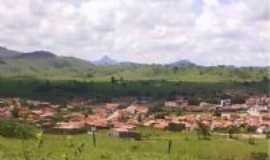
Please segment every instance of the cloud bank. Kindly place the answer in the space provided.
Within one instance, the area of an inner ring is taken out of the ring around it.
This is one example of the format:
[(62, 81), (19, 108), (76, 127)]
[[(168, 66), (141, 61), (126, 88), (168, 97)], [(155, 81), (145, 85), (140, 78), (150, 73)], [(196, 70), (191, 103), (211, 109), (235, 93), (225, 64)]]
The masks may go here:
[(39, 49), (50, 50), (60, 55), (77, 57), (89, 60), (94, 60), (106, 55), (119, 60), (132, 61), (144, 63), (166, 63), (181, 59), (189, 59), (199, 64), (206, 65), (215, 65), (219, 64), (243, 66), (247, 66), (251, 65), (262, 66), (268, 65), (269, 61), (270, 27), (270, 8), (269, 0), (153, 0), (7, 0), (0, 0), (0, 45), (26, 51), (30, 51)]

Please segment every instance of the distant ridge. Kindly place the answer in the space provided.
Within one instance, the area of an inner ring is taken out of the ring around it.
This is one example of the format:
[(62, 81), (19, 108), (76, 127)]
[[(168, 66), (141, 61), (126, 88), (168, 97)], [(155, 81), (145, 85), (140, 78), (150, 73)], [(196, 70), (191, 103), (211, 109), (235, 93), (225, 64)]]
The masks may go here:
[(88, 61), (72, 57), (67, 57), (59, 56), (51, 52), (42, 50), (30, 52), (20, 52), (11, 50), (1, 47), (0, 50), (0, 77), (4, 75), (5, 76), (11, 76), (42, 77), (52, 77), (52, 76), (61, 78), (66, 77), (76, 77), (91, 76), (91, 70), (93, 70), (94, 65), (89, 62)]
[(46, 51), (33, 51), (35, 52), (24, 53), (19, 55), (13, 58), (20, 58), (35, 59), (50, 58), (54, 58), (58, 57), (54, 54), (50, 52)]
[(91, 62), (97, 66), (105, 66), (103, 67), (108, 66), (106, 67), (113, 66), (134, 66), (143, 65), (145, 64), (135, 63), (137, 62), (123, 61), (118, 61), (113, 59), (108, 56), (103, 56), (102, 58), (96, 61)]
[(119, 64), (120, 63), (115, 60), (107, 56), (103, 56), (100, 60), (94, 61), (92, 63), (98, 66), (110, 66)]
[(0, 77), (27, 77), (51, 79), (57, 79), (61, 80), (66, 79), (96, 79), (101, 80), (108, 79), (112, 76), (120, 76), (128, 80), (154, 80), (158, 79), (171, 80), (197, 80), (226, 81), (239, 80), (244, 81), (248, 80), (253, 81), (265, 79), (269, 79), (269, 67), (240, 67), (220, 65), (218, 66), (201, 66), (194, 63), (189, 60), (179, 60), (175, 62), (167, 64), (143, 64), (126, 61), (118, 61), (113, 59), (108, 56), (104, 56), (99, 60), (92, 63), (86, 60), (72, 57), (57, 56), (58, 54), (42, 50), (27, 53), (11, 50), (0, 46)]
[(14, 50), (12, 50), (8, 49), (4, 47), (1, 47), (0, 45), (0, 58), (8, 58), (12, 57), (17, 56), (22, 53), (19, 52)]
[(185, 60), (180, 60), (169, 64), (166, 66), (177, 67), (184, 67), (195, 66), (197, 65), (189, 60), (183, 59)]

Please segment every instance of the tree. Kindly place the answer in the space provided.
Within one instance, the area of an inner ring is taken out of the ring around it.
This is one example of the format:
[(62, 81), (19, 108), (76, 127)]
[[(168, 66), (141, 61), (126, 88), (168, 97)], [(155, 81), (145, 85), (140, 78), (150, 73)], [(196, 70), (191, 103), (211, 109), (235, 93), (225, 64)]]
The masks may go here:
[(93, 112), (92, 108), (86, 107), (84, 106), (82, 110), (82, 112), (84, 115), (86, 119), (88, 116), (88, 115), (92, 115), (93, 113)]
[(11, 113), (14, 118), (18, 118), (19, 117), (18, 113), (19, 115), (18, 107), (17, 109), (16, 107), (12, 109), (11, 112)]
[(175, 112), (177, 116), (179, 116), (183, 115), (184, 111), (182, 108), (177, 108)]
[(269, 81), (269, 77), (267, 76), (263, 76), (262, 81), (265, 82)]
[(198, 134), (199, 139), (210, 140), (210, 136), (211, 136), (210, 132), (210, 128), (208, 127), (204, 124), (200, 122), (198, 122), (197, 134)]
[(114, 84), (116, 83), (116, 80), (114, 76), (112, 76), (111, 79), (111, 83)]
[(174, 69), (173, 70), (174, 74), (176, 74), (179, 68), (176, 66), (172, 68)]
[(120, 80), (120, 82), (123, 83), (124, 81), (124, 79), (121, 75)]
[(233, 126), (228, 129), (229, 138), (232, 139), (234, 134), (236, 133), (238, 129), (235, 127)]
[(213, 114), (214, 115), (212, 116), (221, 117), (222, 113), (219, 109), (216, 109)]

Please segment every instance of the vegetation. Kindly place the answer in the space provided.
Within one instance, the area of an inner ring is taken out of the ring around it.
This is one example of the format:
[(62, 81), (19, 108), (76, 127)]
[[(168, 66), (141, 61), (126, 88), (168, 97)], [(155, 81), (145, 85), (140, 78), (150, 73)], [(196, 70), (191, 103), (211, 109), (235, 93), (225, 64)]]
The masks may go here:
[[(149, 160), (162, 159), (183, 160), (187, 159), (194, 160), (243, 160), (264, 160), (261, 158), (267, 158), (267, 142), (263, 140), (256, 140), (256, 144), (252, 145), (248, 145), (248, 139), (230, 140), (220, 136), (212, 135), (211, 140), (199, 140), (194, 132), (187, 135), (183, 133), (177, 133), (146, 129), (137, 129), (143, 135), (143, 139), (140, 141), (126, 140), (114, 138), (108, 136), (108, 131), (99, 131), (97, 135), (97, 145), (94, 147), (90, 136), (86, 134), (67, 136), (46, 134), (37, 136), (41, 138), (27, 140), (23, 143), (19, 140), (0, 137), (0, 160), (24, 160), (28, 158), (27, 160), (74, 160), (72, 159), (86, 160), (90, 159), (97, 160), (101, 160), (105, 159), (109, 160), (134, 159)], [(171, 140), (170, 152), (168, 152), (168, 140)]]
[(210, 140), (211, 135), (210, 132), (210, 128), (209, 128), (202, 123), (199, 122), (198, 125), (197, 134), (199, 139)]
[(26, 139), (35, 137), (35, 135), (38, 131), (38, 129), (28, 124), (22, 123), (18, 121), (14, 120), (5, 120), (0, 122), (0, 135), (4, 137), (17, 138), (19, 138)]
[(228, 81), (247, 82), (264, 80), (268, 80), (269, 67), (264, 67), (260, 68), (252, 67), (240, 68), (223, 66), (209, 67), (195, 66), (179, 67), (176, 71), (175, 67), (156, 65), (119, 65), (106, 67), (94, 66), (88, 62), (73, 58), (61, 57), (55, 57), (51, 58), (35, 59), (36, 60), (28, 59), (2, 59), (0, 65), (0, 77), (10, 78), (14, 79), (19, 78), (33, 78), (53, 80), (69, 80), (92, 81), (107, 81), (113, 76), (115, 81), (128, 80), (166, 80), (170, 81), (207, 82), (221, 82)]
[[(176, 63), (172, 66), (154, 65), (125, 64), (110, 66), (96, 66), (86, 61), (70, 57), (58, 57), (48, 52), (40, 51), (22, 55), (21, 53), (0, 47), (0, 97), (16, 97), (60, 103), (65, 103), (73, 98), (81, 98), (90, 99), (102, 102), (124, 96), (130, 96), (139, 98), (148, 97), (152, 98), (157, 104), (150, 109), (156, 118), (164, 118), (168, 113), (163, 107), (163, 103), (158, 103), (164, 99), (170, 99), (177, 95), (186, 97), (192, 105), (197, 105), (202, 101), (213, 103), (219, 103), (220, 99), (231, 98), (234, 103), (242, 103), (248, 96), (269, 94), (269, 67), (240, 67), (224, 66), (208, 67), (198, 66), (194, 64), (180, 66)], [(244, 139), (233, 139), (234, 134), (241, 132), (233, 128), (223, 131), (230, 134), (230, 139), (212, 134), (202, 123), (196, 133), (176, 133), (146, 129), (137, 129), (143, 136), (141, 141), (124, 140), (108, 137), (108, 131), (100, 131), (97, 135), (97, 146), (92, 146), (91, 138), (88, 134), (74, 135), (58, 135), (44, 134), (34, 127), (14, 120), (9, 120), (0, 122), (0, 160), (86, 160), (90, 159), (97, 160), (133, 160), (137, 159), (146, 160), (150, 159), (195, 160), (262, 160), (267, 159), (267, 144), (266, 140)], [(93, 110), (85, 108), (82, 112), (86, 115), (91, 114)], [(244, 132), (253, 132), (254, 128), (244, 128)], [(175, 113), (180, 116), (184, 111), (179, 109)], [(13, 117), (17, 117), (17, 110), (12, 110)], [(215, 111), (214, 115), (221, 115)]]
[(219, 103), (220, 99), (227, 98), (231, 98), (234, 103), (242, 103), (248, 97), (254, 95), (266, 95), (269, 91), (269, 81), (262, 81), (245, 83), (239, 82), (187, 82), (159, 81), (125, 81), (125, 86), (121, 83), (112, 83), (109, 81), (100, 82), (69, 81), (55, 81), (27, 79), (22, 80), (0, 79), (0, 95), (8, 97), (17, 97), (40, 100), (54, 101), (62, 103), (74, 97), (87, 98), (95, 99), (101, 101), (102, 101), (123, 96), (146, 97), (151, 97), (155, 99), (164, 99), (172, 97), (176, 95), (187, 97), (191, 104), (197, 104), (201, 101), (212, 103)]
[(170, 81), (215, 82), (233, 81), (242, 82), (246, 81), (248, 82), (252, 81), (269, 80), (269, 67), (244, 67), (222, 66), (209, 67), (199, 66), (188, 61), (180, 61), (167, 65), (159, 65), (155, 64), (151, 65), (128, 63), (122, 63), (114, 65), (104, 66), (97, 66), (87, 61), (71, 57), (62, 57), (46, 51), (37, 51), (29, 53), (26, 53), (15, 51), (0, 47), (0, 77), (15, 79), (18, 78), (24, 78), (56, 80), (70, 80), (93, 81), (106, 81), (113, 77), (113, 81), (119, 80), (120, 82), (125, 79), (126, 80), (166, 80)]

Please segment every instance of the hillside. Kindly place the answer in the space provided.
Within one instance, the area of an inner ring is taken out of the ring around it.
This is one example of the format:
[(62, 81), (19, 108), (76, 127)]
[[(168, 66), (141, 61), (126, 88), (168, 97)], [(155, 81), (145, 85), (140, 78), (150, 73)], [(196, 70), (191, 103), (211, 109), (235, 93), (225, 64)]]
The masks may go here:
[(47, 51), (36, 51), (27, 53), (11, 50), (4, 48), (0, 48), (0, 77), (20, 79), (23, 78), (33, 78), (57, 80), (77, 80), (100, 81), (110, 81), (112, 76), (117, 79), (132, 80), (164, 80), (173, 81), (212, 82), (235, 81), (258, 81), (269, 78), (269, 67), (247, 67), (219, 66), (207, 67), (203, 66), (199, 66), (188, 60), (180, 60), (170, 64), (164, 65), (153, 64), (153, 65), (140, 64), (127, 62), (118, 62), (106, 56), (100, 60), (92, 63), (84, 60), (71, 57), (63, 57)]
[(20, 55), (22, 53), (12, 50), (8, 49), (4, 47), (1, 47), (0, 45), (0, 59), (8, 58)]
[(0, 77), (10, 77), (17, 78), (21, 77), (36, 78), (51, 78), (53, 79), (57, 77), (59, 79), (63, 78), (82, 77), (93, 69), (94, 65), (86, 61), (79, 59), (71, 57), (63, 57), (57, 56), (53, 53), (45, 51), (37, 51), (28, 53), (18, 52), (10, 52), (4, 51), (0, 55), (6, 55), (0, 57)]

